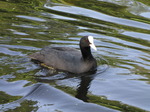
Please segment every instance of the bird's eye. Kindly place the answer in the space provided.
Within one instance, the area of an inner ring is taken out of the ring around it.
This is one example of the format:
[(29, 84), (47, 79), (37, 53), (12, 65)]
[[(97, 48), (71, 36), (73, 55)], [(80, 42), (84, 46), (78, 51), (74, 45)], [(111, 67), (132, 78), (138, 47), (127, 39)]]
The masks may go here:
[(88, 44), (89, 42), (89, 41), (87, 37), (85, 40)]

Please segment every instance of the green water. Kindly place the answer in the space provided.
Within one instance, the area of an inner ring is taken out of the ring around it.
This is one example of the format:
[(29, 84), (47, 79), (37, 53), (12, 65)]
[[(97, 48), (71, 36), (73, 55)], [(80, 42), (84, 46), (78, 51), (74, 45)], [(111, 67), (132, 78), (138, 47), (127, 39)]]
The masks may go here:
[[(84, 109), (86, 112), (91, 111), (87, 108), (95, 108), (95, 112), (102, 106), (112, 109), (127, 112), (139, 112), (150, 111), (150, 99), (149, 95), (150, 89), (150, 5), (150, 0), (78, 0), (52, 0), (48, 1), (28, 0), (0, 0), (0, 111), (17, 112), (15, 111), (25, 112), (29, 111), (46, 112), (56, 112), (60, 111), (65, 112), (77, 112)], [(86, 35), (91, 35), (94, 37), (98, 52), (92, 51), (98, 62), (98, 69), (96, 73), (91, 76), (85, 75), (83, 76), (75, 74), (69, 74), (62, 72), (57, 72), (53, 74), (49, 74), (49, 70), (42, 68), (29, 60), (28, 55), (40, 50), (43, 47), (48, 45), (58, 47), (71, 47), (79, 49), (78, 43), (81, 37)], [(40, 86), (37, 85), (40, 83), (44, 89), (39, 90)], [(51, 96), (52, 93), (56, 94), (60, 92), (58, 96)], [(79, 103), (78, 108), (72, 108)], [(80, 102), (82, 100), (89, 103)], [(97, 104), (96, 106), (92, 104)]]

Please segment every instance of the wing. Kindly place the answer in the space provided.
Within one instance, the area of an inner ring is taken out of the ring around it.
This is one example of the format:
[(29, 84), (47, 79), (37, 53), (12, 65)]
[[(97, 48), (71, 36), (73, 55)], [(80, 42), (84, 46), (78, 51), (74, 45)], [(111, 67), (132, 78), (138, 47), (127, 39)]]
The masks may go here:
[(73, 48), (61, 47), (51, 47), (47, 46), (49, 47), (45, 47), (39, 52), (34, 53), (30, 55), (31, 58), (35, 60), (37, 60), (45, 64), (45, 65), (53, 67), (58, 69), (70, 71), (72, 72), (73, 71), (77, 71), (78, 67), (79, 69), (79, 65), (81, 62), (81, 58), (82, 56), (79, 50)]

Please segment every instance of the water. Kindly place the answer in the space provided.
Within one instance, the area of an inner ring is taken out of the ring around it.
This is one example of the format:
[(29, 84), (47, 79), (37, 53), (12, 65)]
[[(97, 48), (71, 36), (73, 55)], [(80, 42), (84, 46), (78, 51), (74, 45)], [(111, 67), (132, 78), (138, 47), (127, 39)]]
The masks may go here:
[[(150, 111), (150, 44), (150, 2), (145, 0), (91, 0), (84, 1), (82, 0), (62, 0), (58, 1), (54, 0), (48, 1), (43, 1), (29, 0), (23, 1), (11, 0), (7, 1), (1, 0), (0, 3), (0, 80), (0, 111), (20, 111), (55, 112), (59, 111), (66, 112), (81, 112), (85, 111), (88, 112), (95, 111), (93, 112), (102, 111), (125, 111), (138, 112)], [(75, 74), (70, 74), (59, 71), (52, 71), (41, 67), (29, 60), (28, 55), (39, 50), (43, 47), (48, 45), (53, 46), (79, 48), (78, 44), (81, 37), (87, 35), (92, 35), (95, 39), (95, 44), (98, 50), (97, 52), (92, 51), (98, 62), (98, 69), (96, 73), (92, 74), (91, 73), (79, 75)]]

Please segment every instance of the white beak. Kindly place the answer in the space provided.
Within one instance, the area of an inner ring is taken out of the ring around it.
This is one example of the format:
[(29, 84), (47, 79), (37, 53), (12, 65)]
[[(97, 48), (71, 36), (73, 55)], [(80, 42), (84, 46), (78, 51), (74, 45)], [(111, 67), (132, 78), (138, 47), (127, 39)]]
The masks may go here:
[(97, 51), (97, 49), (95, 45), (94, 46), (93, 36), (88, 36), (88, 41), (89, 39), (90, 45), (89, 46), (95, 50)]
[(94, 46), (94, 42), (93, 45), (91, 42), (90, 47), (97, 51), (97, 49), (95, 45)]

